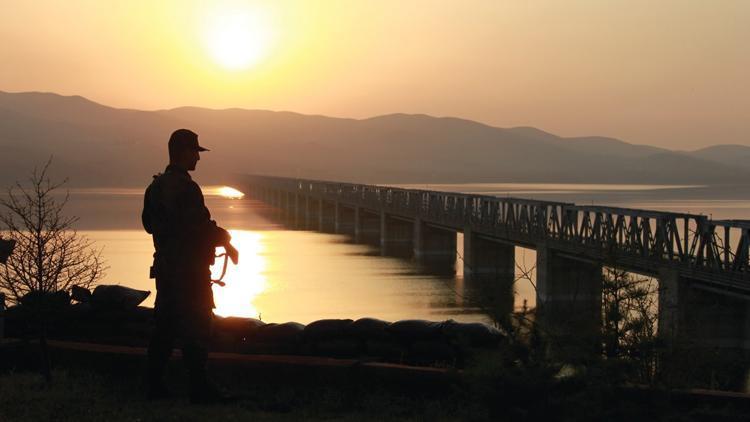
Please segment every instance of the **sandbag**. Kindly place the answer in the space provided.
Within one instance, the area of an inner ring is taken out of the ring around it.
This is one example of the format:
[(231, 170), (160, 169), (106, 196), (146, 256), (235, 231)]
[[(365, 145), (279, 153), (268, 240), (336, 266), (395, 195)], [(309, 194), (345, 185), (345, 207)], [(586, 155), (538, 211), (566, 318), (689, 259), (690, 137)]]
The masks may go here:
[(138, 306), (131, 310), (128, 310), (126, 318), (131, 322), (145, 322), (151, 324), (154, 318), (154, 309), (149, 307)]
[(98, 306), (91, 304), (90, 318), (93, 320), (103, 321), (109, 324), (117, 325), (129, 322), (136, 322), (153, 323), (154, 315), (154, 309), (141, 306), (130, 307), (108, 306)]
[(51, 292), (32, 291), (23, 296), (19, 301), (21, 306), (28, 310), (58, 311), (63, 310), (70, 305), (70, 297), (67, 292), (63, 291)]
[(497, 345), (504, 337), (503, 333), (496, 328), (483, 323), (476, 322), (472, 323), (462, 323), (451, 320), (443, 322), (443, 331), (446, 337), (451, 341), (455, 343), (467, 344), (476, 347), (489, 347)]
[(71, 322), (76, 322), (86, 320), (90, 318), (92, 314), (92, 306), (88, 303), (83, 303), (79, 302), (71, 305), (68, 309), (67, 314), (67, 318), (69, 318)]
[(287, 322), (281, 324), (271, 323), (260, 326), (258, 330), (254, 333), (253, 339), (262, 342), (285, 343), (295, 343), (299, 341), (305, 326), (302, 324), (295, 322)]
[(98, 285), (92, 293), (91, 303), (95, 308), (104, 309), (130, 310), (135, 308), (149, 296), (151, 292), (134, 289), (118, 285)]
[(22, 337), (26, 335), (29, 330), (27, 312), (24, 311), (23, 307), (19, 305), (11, 306), (6, 309), (4, 314), (5, 322), (5, 337)]
[(387, 331), (400, 341), (405, 342), (435, 340), (440, 340), (442, 337), (442, 322), (436, 322), (424, 320), (402, 320), (393, 323), (387, 327)]
[(387, 330), (390, 325), (390, 322), (385, 321), (373, 318), (360, 318), (352, 323), (349, 327), (349, 331), (352, 336), (364, 340), (376, 340), (374, 339), (383, 340), (389, 338), (390, 334)]
[(314, 355), (338, 358), (352, 358), (360, 356), (363, 350), (362, 342), (352, 339), (340, 338), (336, 339), (322, 340), (315, 343), (310, 352)]
[(253, 354), (273, 354), (296, 355), (300, 354), (300, 342), (270, 342), (248, 341), (235, 344), (228, 348), (228, 350), (236, 353)]
[(325, 319), (321, 320), (315, 321), (306, 326), (303, 331), (304, 340), (314, 342), (326, 340), (339, 339), (346, 337), (348, 333), (349, 328), (354, 321), (350, 319)]
[(73, 286), (71, 289), (71, 299), (76, 301), (80, 303), (89, 303), (91, 300), (92, 294), (90, 290), (86, 288), (78, 286)]
[(406, 354), (406, 349), (399, 343), (393, 341), (378, 339), (370, 339), (372, 340), (367, 340), (365, 344), (367, 357), (372, 357), (393, 362), (402, 362)]
[(43, 322), (51, 333), (60, 324), (64, 322), (67, 311), (70, 306), (70, 298), (67, 292), (63, 291), (51, 292), (31, 291), (19, 299), (18, 313), (18, 317), (25, 321), (28, 327), (39, 328), (39, 324)]
[(154, 328), (154, 324), (139, 321), (125, 323), (121, 328), (121, 334), (128, 337), (142, 341), (146, 341), (150, 339), (152, 335)]
[(436, 364), (451, 365), (456, 361), (458, 355), (456, 349), (452, 346), (442, 341), (430, 340), (419, 340), (412, 343), (409, 349), (407, 359), (408, 363), (424, 364), (428, 364), (432, 365)]
[(244, 339), (266, 324), (258, 319), (239, 317), (226, 317), (214, 316), (213, 329), (217, 334), (226, 334), (233, 339), (240, 340)]

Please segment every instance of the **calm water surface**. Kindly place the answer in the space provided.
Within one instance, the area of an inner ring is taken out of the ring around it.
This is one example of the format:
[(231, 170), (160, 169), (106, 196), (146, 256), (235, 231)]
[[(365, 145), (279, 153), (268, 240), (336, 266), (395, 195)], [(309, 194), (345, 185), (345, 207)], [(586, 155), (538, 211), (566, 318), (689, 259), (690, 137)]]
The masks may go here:
[[(355, 318), (367, 316), (390, 320), (417, 318), (436, 320), (487, 321), (487, 317), (467, 300), (474, 292), (471, 283), (464, 281), (460, 257), (455, 276), (438, 276), (421, 273), (417, 265), (409, 260), (378, 256), (378, 251), (368, 246), (354, 244), (345, 236), (288, 230), (265, 218), (262, 204), (251, 199), (230, 199), (220, 196), (218, 188), (205, 188), (207, 204), (217, 222), (230, 230), (241, 254), (239, 266), (229, 265), (225, 279), (227, 287), (214, 287), (218, 314), (258, 317), (272, 322), (295, 321), (304, 323), (323, 318)], [(486, 184), (462, 184), (458, 185), (409, 185), (414, 188), (479, 193), (488, 195), (520, 197), (706, 214), (716, 218), (748, 219), (750, 213), (750, 188), (743, 186), (703, 187), (624, 185)], [(147, 276), (153, 250), (150, 237), (140, 227), (142, 189), (98, 190), (73, 190), (67, 211), (80, 217), (78, 230), (104, 248), (103, 254), (110, 267), (103, 282), (154, 291), (154, 284)], [(518, 281), (515, 291), (515, 307), (535, 306), (532, 281)], [(535, 251), (516, 248), (519, 271), (533, 268)], [(221, 272), (217, 264), (213, 269), (216, 276)], [(145, 304), (153, 305), (153, 294)], [(459, 258), (462, 251), (459, 234)]]

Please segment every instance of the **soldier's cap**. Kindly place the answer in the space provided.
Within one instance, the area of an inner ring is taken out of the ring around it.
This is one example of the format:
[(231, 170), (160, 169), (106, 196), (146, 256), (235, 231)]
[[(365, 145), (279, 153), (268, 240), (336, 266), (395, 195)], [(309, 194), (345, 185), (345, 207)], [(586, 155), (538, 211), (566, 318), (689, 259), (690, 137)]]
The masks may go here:
[(187, 129), (179, 129), (174, 131), (171, 135), (168, 144), (169, 151), (187, 150), (210, 151), (209, 149), (203, 147), (198, 144), (198, 135), (192, 131)]

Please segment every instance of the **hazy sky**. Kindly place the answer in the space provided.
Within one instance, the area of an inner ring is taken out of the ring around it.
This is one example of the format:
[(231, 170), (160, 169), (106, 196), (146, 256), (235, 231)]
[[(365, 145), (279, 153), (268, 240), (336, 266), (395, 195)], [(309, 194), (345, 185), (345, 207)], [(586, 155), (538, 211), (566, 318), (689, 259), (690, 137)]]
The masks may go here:
[(210, 1), (0, 0), (0, 91), (45, 91), (81, 95), (108, 105), (148, 110), (187, 105), (285, 110), (346, 117), (362, 117), (397, 112), (463, 117), (502, 127), (533, 126), (562, 135), (609, 135), (633, 142), (685, 149), (720, 143), (750, 144), (750, 0), (489, 0), (265, 1)]

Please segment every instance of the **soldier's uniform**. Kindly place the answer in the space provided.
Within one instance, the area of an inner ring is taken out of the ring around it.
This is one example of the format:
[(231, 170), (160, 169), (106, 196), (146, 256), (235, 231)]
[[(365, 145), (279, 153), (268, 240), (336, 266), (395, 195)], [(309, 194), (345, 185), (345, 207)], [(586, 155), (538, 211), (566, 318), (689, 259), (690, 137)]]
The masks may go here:
[(182, 340), (183, 356), (190, 374), (191, 394), (196, 394), (207, 385), (205, 369), (214, 303), (211, 287), (210, 266), (213, 262), (215, 247), (228, 242), (229, 234), (212, 221), (200, 188), (185, 170), (170, 164), (162, 174), (156, 176), (145, 192), (142, 220), (145, 230), (152, 235), (155, 249), (152, 275), (156, 280), (157, 293), (155, 307), (156, 326), (148, 351), (149, 366), (148, 373), (150, 386), (161, 385), (161, 379), (176, 339)]

